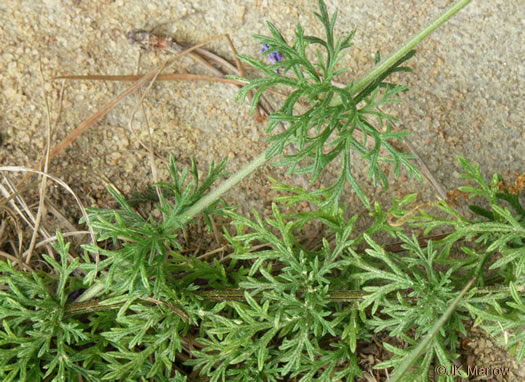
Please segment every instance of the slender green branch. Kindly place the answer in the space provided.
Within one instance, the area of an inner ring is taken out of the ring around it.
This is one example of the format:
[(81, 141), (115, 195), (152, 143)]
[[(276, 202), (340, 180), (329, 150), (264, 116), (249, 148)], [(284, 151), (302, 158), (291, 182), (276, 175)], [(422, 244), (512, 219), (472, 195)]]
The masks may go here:
[[(241, 289), (225, 289), (223, 290), (219, 290), (197, 291), (193, 293), (198, 296), (204, 297), (206, 299), (212, 301), (245, 301), (245, 290)], [(349, 290), (347, 291), (341, 290), (339, 291), (332, 291), (327, 299), (329, 302), (351, 302), (360, 301), (369, 293), (362, 291), (355, 291)], [(256, 300), (260, 300), (261, 295), (253, 297)], [(298, 291), (298, 293), (302, 293), (302, 291)]]
[[(195, 291), (194, 294), (210, 301), (220, 302), (225, 301), (245, 301), (245, 289), (234, 288), (232, 289), (213, 290), (199, 291)], [(93, 300), (86, 302), (80, 302), (78, 298), (77, 302), (67, 305), (66, 314), (82, 314), (95, 311), (116, 309), (121, 307), (124, 303), (106, 304), (100, 304), (101, 301)], [(365, 296), (369, 295), (369, 292), (356, 290), (335, 290), (331, 292), (326, 301), (345, 303), (362, 301)], [(484, 288), (477, 288), (472, 297), (475, 298), (483, 296), (493, 297), (500, 293), (504, 293), (507, 298), (510, 292), (509, 287), (488, 287)], [(516, 289), (519, 296), (525, 296), (525, 286), (518, 286)], [(252, 297), (257, 301), (263, 296), (260, 295)]]
[[(466, 6), (472, 0), (458, 0), (452, 5), (442, 14), (430, 23), (400, 47), (392, 54), (390, 56), (383, 60), (361, 79), (354, 84), (350, 92), (352, 95), (359, 92), (385, 72), (395, 63), (404, 56), (420, 42), (426, 37), (460, 10)], [(336, 106), (341, 104), (341, 99), (338, 97), (333, 100), (332, 106)]]
[[(215, 290), (199, 291), (193, 292), (197, 295), (211, 301), (245, 301), (245, 290), (236, 288), (238, 289), (229, 289)], [(370, 294), (369, 292), (356, 290), (337, 290), (331, 292), (327, 300), (331, 302), (351, 302), (362, 301), (364, 297)], [(489, 287), (485, 288), (477, 288), (473, 296), (474, 297), (495, 295), (499, 293), (506, 293), (507, 297), (509, 294), (509, 287)], [(519, 296), (525, 296), (525, 287), (516, 287)], [(253, 296), (254, 300), (259, 300), (261, 296)]]
[(258, 168), (266, 163), (265, 152), (263, 152), (244, 167), (228, 179), (220, 184), (216, 189), (209, 193), (186, 211), (184, 218), (186, 222), (190, 220), (201, 212), (207, 207), (220, 198), (225, 193), (233, 187)]

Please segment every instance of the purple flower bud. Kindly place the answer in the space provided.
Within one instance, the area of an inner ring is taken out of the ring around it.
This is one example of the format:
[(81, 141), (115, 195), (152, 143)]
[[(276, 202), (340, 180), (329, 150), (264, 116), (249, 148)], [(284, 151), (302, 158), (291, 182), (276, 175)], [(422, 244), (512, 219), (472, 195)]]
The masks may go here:
[[(282, 57), (280, 53), (278, 51), (274, 51), (267, 55), (267, 56), (272, 64), (282, 61)], [(261, 52), (265, 52), (266, 51), (270, 48), (268, 44), (262, 44), (263, 48), (262, 46)]]

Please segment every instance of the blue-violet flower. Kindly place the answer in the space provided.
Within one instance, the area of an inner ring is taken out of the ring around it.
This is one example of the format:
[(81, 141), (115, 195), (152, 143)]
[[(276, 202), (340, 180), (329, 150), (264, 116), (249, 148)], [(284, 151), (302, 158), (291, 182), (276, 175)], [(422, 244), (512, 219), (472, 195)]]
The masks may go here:
[[(282, 57), (280, 53), (278, 51), (274, 51), (267, 55), (272, 64), (278, 63), (276, 62), (282, 61)], [(261, 52), (265, 52), (266, 51), (270, 48), (268, 44), (262, 44), (263, 48), (262, 46)]]

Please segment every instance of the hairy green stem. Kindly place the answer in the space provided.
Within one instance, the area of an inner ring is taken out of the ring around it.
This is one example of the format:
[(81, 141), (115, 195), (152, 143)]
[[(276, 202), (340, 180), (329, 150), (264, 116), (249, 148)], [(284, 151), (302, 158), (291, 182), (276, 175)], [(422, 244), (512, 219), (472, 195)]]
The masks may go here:
[[(198, 291), (192, 292), (196, 295), (202, 297), (207, 300), (216, 302), (231, 301), (245, 301), (245, 293), (250, 291), (236, 288), (229, 289)], [(101, 301), (92, 300), (88, 302), (80, 302), (86, 299), (78, 299), (73, 303), (68, 305), (66, 309), (66, 314), (82, 314), (94, 311), (117, 309), (121, 307), (124, 303), (106, 304), (101, 304)], [(333, 290), (325, 300), (333, 303), (342, 303), (361, 302), (370, 292), (358, 290)], [(487, 287), (485, 288), (477, 288), (472, 297), (474, 299), (482, 297), (493, 298), (507, 298), (510, 293), (509, 287)], [(525, 286), (517, 286), (516, 289), (519, 296), (525, 296)], [(252, 296), (256, 300), (260, 300), (262, 295)]]
[[(441, 15), (430, 23), (400, 47), (392, 54), (390, 56), (383, 60), (361, 79), (354, 84), (349, 92), (353, 95), (364, 89), (368, 85), (385, 72), (394, 64), (411, 50), (426, 37), (460, 10), (466, 6), (472, 0), (458, 0), (452, 5)], [(338, 97), (332, 101), (331, 106), (337, 106), (341, 104), (341, 99)]]
[[(352, 87), (351, 94), (355, 94), (364, 88), (387, 70), (396, 62), (433, 31), (445, 22), (456, 13), (468, 4), (472, 0), (458, 0), (442, 14), (405, 43), (395, 52), (375, 67)], [(200, 213), (211, 204), (220, 198), (225, 193), (256, 169), (266, 163), (265, 153), (262, 153), (246, 166), (223, 183), (213, 191), (208, 194), (188, 210), (185, 214), (186, 221), (188, 221)], [(332, 101), (335, 103), (331, 106), (336, 106), (342, 102), (338, 96)]]
[[(233, 289), (210, 290), (202, 291), (195, 291), (194, 294), (202, 297), (208, 300), (217, 302), (228, 301), (245, 301), (244, 293), (249, 290), (246, 290), (235, 288)], [(326, 301), (333, 302), (357, 302), (361, 301), (371, 293), (359, 290), (336, 290), (330, 292), (329, 296), (326, 299)], [(482, 296), (495, 297), (503, 293), (506, 295), (501, 295), (501, 298), (508, 297), (510, 291), (509, 287), (486, 287), (486, 288), (477, 288), (472, 298), (484, 297)], [(517, 288), (518, 295), (525, 296), (525, 287), (518, 286)], [(263, 296), (260, 295), (252, 297), (256, 300), (260, 299)]]
[[(244, 294), (246, 291), (242, 289), (224, 289), (220, 290), (216, 290), (198, 291), (194, 292), (195, 295), (203, 297), (208, 300), (217, 302), (228, 301), (244, 301), (245, 299)], [(340, 290), (338, 291), (332, 291), (327, 298), (327, 301), (334, 302), (353, 302), (360, 301), (369, 293), (362, 291), (347, 290), (349, 291)], [(258, 300), (263, 296), (260, 295), (252, 297), (256, 300)], [(298, 293), (303, 293), (303, 291), (298, 291)]]
[(266, 163), (266, 153), (263, 152), (235, 174), (222, 183), (215, 189), (202, 198), (200, 200), (184, 213), (184, 220), (187, 222), (197, 215), (210, 205), (221, 197), (225, 193), (258, 168)]

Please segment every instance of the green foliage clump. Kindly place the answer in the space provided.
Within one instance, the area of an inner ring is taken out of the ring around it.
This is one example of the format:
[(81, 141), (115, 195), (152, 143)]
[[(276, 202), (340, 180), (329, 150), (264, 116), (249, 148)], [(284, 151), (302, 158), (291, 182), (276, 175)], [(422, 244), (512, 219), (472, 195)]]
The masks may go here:
[(10, 263), (0, 262), (0, 285), (7, 285), (8, 290), (0, 290), (0, 318), (2, 325), (0, 332), (0, 376), (3, 381), (39, 381), (53, 375), (56, 381), (74, 380), (79, 376), (92, 381), (96, 372), (89, 368), (93, 350), (98, 351), (102, 349), (83, 349), (83, 347), (100, 337), (90, 333), (90, 327), (87, 323), (73, 317), (67, 317), (68, 296), (71, 291), (71, 275), (79, 265), (79, 258), (68, 264), (67, 256), (69, 245), (65, 243), (62, 236), (58, 233), (55, 248), (61, 257), (60, 264), (49, 256), (44, 254), (45, 262), (51, 267), (52, 273), (40, 274), (35, 272), (30, 275), (16, 270)]
[[(422, 361), (405, 375), (405, 380), (426, 380), (433, 362), (449, 366), (456, 357), (460, 336), (465, 334), (464, 322), (472, 318), (495, 336), (504, 333), (509, 348), (519, 361), (525, 353), (523, 275), (520, 271), (522, 259), (524, 221), (518, 196), (502, 190), (498, 177), (489, 186), (475, 166), (460, 158), (466, 172), (463, 177), (476, 180), (479, 184), (460, 189), (468, 195), (485, 201), (484, 207), (472, 205), (470, 210), (481, 213), (469, 221), (443, 201), (439, 206), (449, 217), (435, 217), (423, 209), (417, 216), (406, 208), (414, 202), (415, 194), (396, 201), (386, 212), (377, 203), (370, 214), (375, 221), (362, 232), (357, 231), (358, 216), (346, 217), (344, 205), (335, 213), (322, 207), (325, 198), (288, 185), (274, 184), (283, 195), (273, 205), (273, 217), (263, 220), (256, 213), (253, 220), (216, 205), (214, 212), (230, 218), (234, 232), (223, 232), (233, 251), (225, 259), (208, 261), (183, 255), (175, 244), (168, 248), (161, 264), (162, 273), (146, 273), (132, 290), (126, 277), (115, 276), (108, 282), (110, 271), (103, 264), (129, 264), (128, 252), (117, 248), (138, 231), (132, 220), (120, 219), (120, 224), (95, 225), (99, 235), (116, 241), (115, 250), (99, 248), (101, 259), (97, 276), (88, 279), (95, 267), (85, 255), (82, 265), (78, 258), (68, 264), (68, 248), (59, 233), (56, 248), (60, 256), (60, 263), (45, 255), (44, 259), (54, 272), (28, 274), (14, 269), (10, 263), (1, 263), (1, 282), (7, 286), (0, 298), (0, 376), (4, 380), (70, 380), (81, 376), (86, 380), (137, 380), (180, 381), (196, 373), (214, 380), (280, 380), (291, 377), (300, 380), (349, 380), (362, 374), (358, 361), (359, 344), (368, 342), (379, 332), (406, 342), (407, 348), (384, 341), (383, 346), (395, 355), (375, 367), (395, 369), (415, 360), (414, 352), (423, 338), (431, 338)], [(409, 226), (431, 230), (451, 226), (456, 228), (442, 240), (422, 243), (408, 233)], [(313, 221), (321, 225), (322, 238), (314, 245), (307, 244), (300, 235)], [(475, 287), (465, 295), (451, 314), (447, 310), (471, 277), (476, 277)], [(317, 207), (312, 211), (283, 213), (283, 209), (307, 200)], [(402, 242), (397, 251), (377, 243), (380, 237)], [(83, 285), (89, 288), (81, 296), (86, 302), (73, 302), (69, 296)], [(111, 215), (105, 210), (91, 210), (91, 221), (101, 221)], [(389, 224), (392, 216), (404, 219), (405, 225)], [(458, 248), (453, 243), (465, 243), (472, 238), (472, 245)], [(158, 206), (175, 206), (162, 198)], [(444, 322), (437, 330), (433, 329), (440, 319)], [(158, 274), (167, 275), (159, 285)], [(113, 237), (116, 226), (122, 235)], [(93, 299), (93, 290), (98, 291), (98, 299)]]

